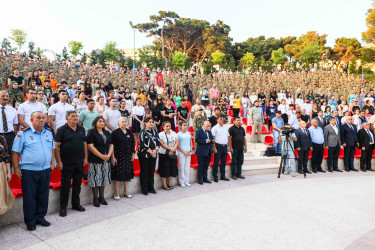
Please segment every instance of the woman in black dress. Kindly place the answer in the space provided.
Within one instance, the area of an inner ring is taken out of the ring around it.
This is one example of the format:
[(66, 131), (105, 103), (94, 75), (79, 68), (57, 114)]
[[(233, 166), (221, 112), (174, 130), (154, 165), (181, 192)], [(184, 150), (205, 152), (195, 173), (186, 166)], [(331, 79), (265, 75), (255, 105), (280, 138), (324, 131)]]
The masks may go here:
[(118, 121), (119, 127), (112, 132), (112, 136), (114, 151), (112, 155), (112, 159), (111, 178), (115, 185), (115, 189), (114, 200), (120, 200), (120, 182), (124, 183), (124, 196), (128, 198), (133, 198), (128, 192), (128, 185), (130, 180), (134, 178), (134, 174), (133, 165), (135, 144), (133, 135), (129, 129), (127, 129), (128, 123), (128, 119), (125, 117), (121, 117)]
[(159, 152), (159, 165), (158, 172), (162, 180), (163, 189), (168, 190), (173, 189), (172, 181), (172, 177), (176, 177), (178, 172), (177, 167), (177, 156), (176, 152), (179, 142), (177, 136), (175, 132), (171, 130), (171, 122), (167, 121), (163, 123), (163, 130), (165, 131), (159, 133), (159, 137), (161, 145)]
[(157, 94), (155, 90), (154, 89), (154, 85), (150, 85), (147, 95), (148, 104), (148, 108), (149, 106), (150, 108), (153, 101), (154, 100), (156, 100), (157, 96)]
[(161, 114), (161, 110), (159, 109), (157, 100), (153, 100), (152, 104), (150, 108), (150, 109), (152, 113), (152, 117), (157, 128), (158, 133), (160, 130), (161, 132), (161, 122), (162, 118)]
[(168, 99), (166, 99), (166, 103), (164, 107), (163, 107), (161, 111), (161, 115), (163, 116), (163, 123), (167, 121), (169, 121), (171, 124), (171, 128), (174, 132), (175, 130), (175, 124), (174, 117), (178, 114), (173, 106), (171, 106), (171, 101), (168, 97)]
[[(129, 118), (130, 115), (128, 110), (126, 108), (126, 101), (124, 98), (120, 103), (118, 111), (119, 110), (121, 114), (121, 117), (124, 117), (128, 119)], [(128, 121), (127, 119), (127, 124), (128, 122)]]
[(142, 130), (139, 135), (139, 139), (138, 156), (140, 164), (140, 180), (142, 193), (147, 196), (149, 192), (155, 194), (156, 192), (154, 188), (154, 176), (156, 161), (157, 153), (160, 146), (160, 142), (158, 134), (153, 128), (152, 130), (153, 124), (153, 119), (147, 116), (144, 120), (145, 126), (146, 128)]
[(157, 99), (157, 105), (159, 110), (161, 111), (161, 110), (164, 106), (164, 101), (163, 103), (162, 95), (158, 94), (157, 97), (156, 101)]
[[(93, 195), (93, 202), (95, 207), (99, 207), (101, 202), (102, 205), (108, 205), (104, 198), (104, 187), (111, 184), (111, 177), (110, 166), (109, 161), (112, 155), (113, 151), (113, 147), (111, 134), (106, 130), (104, 129), (105, 125), (104, 118), (100, 116), (93, 119), (93, 128), (88, 131), (87, 138), (87, 142), (89, 151), (88, 162), (89, 160), (88, 181), (88, 185), (92, 187)], [(99, 197), (97, 196), (99, 191)]]

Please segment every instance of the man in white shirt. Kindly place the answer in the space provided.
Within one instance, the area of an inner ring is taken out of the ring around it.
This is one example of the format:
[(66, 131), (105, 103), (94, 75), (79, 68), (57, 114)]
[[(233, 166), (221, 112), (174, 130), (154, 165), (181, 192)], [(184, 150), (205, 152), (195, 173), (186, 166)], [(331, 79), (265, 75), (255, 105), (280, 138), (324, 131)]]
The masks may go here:
[(305, 109), (306, 111), (306, 113), (309, 117), (312, 110), (312, 104), (308, 102), (310, 101), (307, 99), (304, 101), (306, 102), (301, 105), (301, 109)]
[(13, 143), (15, 136), (15, 132), (17, 132), (18, 124), (17, 110), (14, 108), (8, 105), (9, 99), (9, 94), (4, 90), (0, 92), (0, 100), (1, 114), (0, 119), (1, 117), (0, 126), (0, 135), (4, 136), (7, 142), (8, 150), (9, 155), (11, 155), (11, 151), (13, 144)]
[(362, 125), (364, 122), (369, 123), (368, 119), (367, 118), (366, 116), (365, 118), (365, 110), (361, 110), (359, 116), (355, 118), (353, 123), (357, 126), (357, 131), (359, 131), (363, 127)]
[(300, 127), (299, 123), (300, 121), (301, 113), (300, 111), (296, 111), (296, 113), (289, 118), (288, 123), (289, 124), (290, 124), (292, 128), (297, 129), (301, 128)]
[(116, 110), (117, 99), (113, 98), (109, 101), (110, 106), (109, 109), (104, 112), (103, 116), (107, 130), (111, 132), (118, 128), (118, 120), (121, 116), (121, 114), (119, 110)]
[(49, 125), (54, 131), (56, 135), (56, 133), (57, 129), (66, 124), (66, 112), (71, 110), (73, 111), (75, 110), (73, 106), (67, 103), (68, 95), (67, 91), (64, 90), (60, 90), (59, 95), (59, 102), (53, 105), (49, 108), (48, 115)]
[(32, 88), (28, 88), (30, 89), (27, 89), (27, 96), (28, 100), (20, 105), (18, 109), (18, 120), (20, 125), (24, 128), (28, 128), (31, 124), (30, 117), (33, 112), (38, 111), (39, 111), (46, 115), (47, 114), (47, 110), (44, 104), (37, 101), (36, 96), (36, 90)]
[(225, 168), (227, 159), (228, 147), (228, 139), (230, 135), (229, 134), (228, 129), (224, 124), (224, 117), (220, 115), (217, 119), (217, 124), (213, 127), (211, 131), (214, 138), (213, 150), (214, 156), (214, 161), (213, 165), (212, 172), (214, 178), (214, 182), (218, 182), (218, 169), (219, 161), (221, 161), (220, 166), (220, 174), (221, 180), (229, 181), (229, 179), (225, 177)]
[(77, 87), (80, 88), (80, 84), (84, 84), (86, 77), (87, 76), (83, 73), (82, 73), (80, 78), (77, 82)]

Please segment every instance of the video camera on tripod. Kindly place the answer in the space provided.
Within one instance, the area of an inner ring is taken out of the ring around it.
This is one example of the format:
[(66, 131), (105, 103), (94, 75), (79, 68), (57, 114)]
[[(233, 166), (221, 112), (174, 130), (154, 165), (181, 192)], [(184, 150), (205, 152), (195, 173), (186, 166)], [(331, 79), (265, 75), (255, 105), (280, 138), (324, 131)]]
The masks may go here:
[(282, 129), (282, 134), (286, 136), (287, 138), (290, 137), (291, 134), (294, 133), (295, 129), (293, 127), (289, 126), (284, 126)]

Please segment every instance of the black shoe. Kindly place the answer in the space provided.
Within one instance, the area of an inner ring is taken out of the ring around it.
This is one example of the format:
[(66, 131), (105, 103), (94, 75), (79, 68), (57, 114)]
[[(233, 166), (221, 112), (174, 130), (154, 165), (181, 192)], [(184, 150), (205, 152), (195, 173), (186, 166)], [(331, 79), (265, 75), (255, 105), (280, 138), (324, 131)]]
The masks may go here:
[(95, 207), (100, 207), (100, 204), (98, 199), (96, 198), (94, 198), (93, 203)]
[(198, 184), (203, 185), (203, 181), (198, 181)]
[(60, 211), (59, 215), (62, 217), (65, 217), (67, 215), (67, 211), (66, 208), (61, 208)]
[(72, 209), (82, 212), (85, 211), (85, 208), (80, 205), (76, 205), (78, 206), (72, 206)]
[(354, 168), (353, 168), (349, 170), (353, 171), (358, 172), (358, 170)]
[(317, 173), (317, 171), (315, 170), (311, 171), (314, 173)]
[(99, 202), (103, 205), (108, 205), (108, 204), (104, 198), (99, 198)]
[(226, 181), (231, 181), (227, 178), (226, 177), (222, 178), (220, 179)]
[(155, 189), (152, 190), (148, 192), (151, 193), (156, 194), (156, 193)]
[(303, 171), (308, 174), (313, 174), (309, 171), (307, 171), (309, 170)]
[(328, 172), (333, 172), (333, 170), (332, 169), (328, 169)]
[(298, 172), (299, 174), (303, 174), (302, 170), (299, 170)]
[(49, 227), (51, 225), (48, 221), (44, 220), (40, 221), (36, 221), (36, 224), (40, 225), (44, 227)]
[(232, 179), (237, 180), (237, 177), (236, 176), (232, 176)]
[(214, 178), (214, 182), (218, 182), (218, 178)]
[[(359, 169), (363, 172), (366, 172), (366, 169)], [(369, 171), (371, 171), (370, 169)]]
[(34, 224), (30, 225), (27, 225), (27, 230), (31, 231), (35, 231), (36, 229), (36, 225)]
[(350, 170), (348, 169), (346, 169), (343, 171), (350, 172)]
[(338, 169), (334, 169), (333, 171), (340, 172), (344, 172), (342, 170)]
[(211, 184), (212, 182), (207, 179), (207, 180), (202, 181), (205, 183), (207, 183)]
[(245, 179), (245, 177), (241, 175), (240, 175), (238, 176), (237, 177), (237, 178), (244, 179)]
[(327, 171), (321, 170), (317, 170), (317, 172), (327, 173), (325, 172)]
[(367, 169), (367, 171), (375, 171), (375, 170), (370, 168), (371, 169)]

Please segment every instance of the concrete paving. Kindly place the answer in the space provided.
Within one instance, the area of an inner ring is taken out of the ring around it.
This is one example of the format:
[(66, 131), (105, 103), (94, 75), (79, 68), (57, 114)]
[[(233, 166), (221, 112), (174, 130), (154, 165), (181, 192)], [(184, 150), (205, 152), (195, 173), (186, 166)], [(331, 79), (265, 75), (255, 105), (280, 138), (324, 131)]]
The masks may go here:
[(275, 175), (249, 176), (244, 180), (199, 185), (195, 184), (188, 188), (177, 187), (171, 191), (160, 190), (157, 194), (145, 196), (137, 193), (132, 200), (123, 198), (119, 201), (108, 200), (109, 205), (96, 208), (89, 204), (85, 206), (87, 211), (82, 213), (68, 209), (68, 217), (60, 218), (57, 213), (48, 215), (46, 219), (53, 224), (48, 228), (37, 227), (35, 232), (28, 232), (22, 223), (9, 225), (0, 229), (0, 249), (116, 249), (264, 249), (375, 249), (375, 173), (351, 173), (320, 174), (310, 175), (305, 179), (301, 176), (294, 178), (287, 176), (277, 179)]

